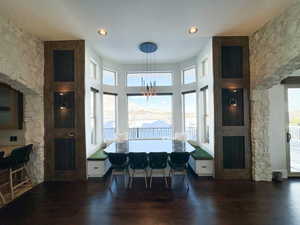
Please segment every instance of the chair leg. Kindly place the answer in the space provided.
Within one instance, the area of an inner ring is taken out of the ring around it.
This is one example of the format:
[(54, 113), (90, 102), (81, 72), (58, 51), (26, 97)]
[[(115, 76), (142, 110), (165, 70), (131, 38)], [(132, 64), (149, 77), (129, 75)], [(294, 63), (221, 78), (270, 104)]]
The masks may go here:
[(133, 172), (131, 176), (130, 184), (130, 188), (132, 188), (133, 181), (135, 173), (135, 170), (133, 170)]
[(187, 193), (189, 190), (189, 186), (188, 182), (187, 171), (185, 169), (185, 176), (184, 174), (185, 178), (187, 187)]
[(145, 171), (145, 177), (144, 175), (145, 179), (145, 183), (146, 189), (148, 188), (147, 183), (147, 170), (145, 168), (144, 173)]
[(165, 182), (166, 188), (168, 188), (168, 184), (166, 174), (165, 169), (163, 169), (163, 173)]
[(114, 177), (114, 173), (113, 170), (112, 170), (109, 183), (108, 188), (109, 186), (110, 191), (113, 190), (111, 189)]
[(14, 198), (14, 194), (13, 181), (12, 170), (10, 167), (9, 171), (9, 175), (10, 183), (11, 197), (13, 201)]
[(173, 171), (171, 167), (169, 172), (170, 182), (170, 188), (172, 188), (173, 180)]
[(3, 194), (0, 192), (0, 199), (2, 200), (3, 204), (6, 204), (6, 201)]
[(150, 184), (149, 185), (151, 190), (152, 186), (152, 167), (150, 170)]

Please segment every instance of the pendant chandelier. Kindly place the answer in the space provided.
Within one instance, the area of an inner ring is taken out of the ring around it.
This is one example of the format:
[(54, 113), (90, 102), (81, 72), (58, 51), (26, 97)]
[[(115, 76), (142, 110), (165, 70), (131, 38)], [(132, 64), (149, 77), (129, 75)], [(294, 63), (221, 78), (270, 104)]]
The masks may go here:
[[(151, 64), (153, 64), (154, 54), (157, 50), (158, 48), (156, 43), (150, 42), (144, 42), (139, 45), (139, 50), (145, 54), (146, 58), (146, 70), (145, 68), (146, 73), (149, 73), (153, 71), (152, 65)], [(141, 76), (141, 80), (142, 94), (147, 97), (147, 101), (149, 98), (149, 97), (157, 95), (156, 94), (156, 81), (148, 81), (143, 78), (143, 76)]]

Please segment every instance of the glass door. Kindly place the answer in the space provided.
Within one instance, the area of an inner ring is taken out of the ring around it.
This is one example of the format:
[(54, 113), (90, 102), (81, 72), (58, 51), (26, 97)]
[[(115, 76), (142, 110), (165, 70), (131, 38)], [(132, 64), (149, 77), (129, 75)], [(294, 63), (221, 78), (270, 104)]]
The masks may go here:
[(287, 134), (288, 152), (288, 162), (289, 176), (300, 176), (300, 85), (296, 86), (290, 87), (287, 88), (288, 112), (288, 130)]

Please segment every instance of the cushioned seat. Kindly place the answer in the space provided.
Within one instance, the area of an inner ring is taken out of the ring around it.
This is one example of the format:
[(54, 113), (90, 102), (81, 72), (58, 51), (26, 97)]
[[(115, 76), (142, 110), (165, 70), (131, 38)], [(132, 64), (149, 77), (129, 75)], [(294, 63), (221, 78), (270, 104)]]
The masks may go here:
[(130, 167), (133, 171), (131, 178), (130, 187), (132, 187), (133, 180), (135, 175), (137, 169), (138, 170), (143, 171), (145, 179), (145, 185), (147, 189), (147, 174), (148, 160), (147, 153), (141, 152), (139, 153), (130, 153), (128, 154), (129, 158), (129, 163)]
[(163, 172), (166, 186), (167, 188), (168, 184), (167, 179), (165, 174), (165, 170), (167, 166), (168, 154), (165, 152), (153, 152), (149, 153), (149, 166), (151, 170), (150, 171), (150, 189), (152, 185), (152, 170), (162, 170)]
[[(184, 177), (184, 181), (187, 176), (187, 165), (190, 155), (188, 152), (172, 152), (170, 155), (170, 160), (168, 161), (170, 168), (170, 174), (171, 178), (173, 178), (174, 175), (179, 174), (183, 175)], [(186, 184), (187, 186), (187, 190), (189, 190), (189, 186), (187, 182)], [(174, 180), (172, 179), (171, 179), (171, 181)], [(171, 184), (172, 187), (172, 182)]]
[(108, 155), (104, 152), (102, 148), (100, 149), (93, 154), (88, 158), (88, 160), (95, 161), (103, 161), (107, 159), (108, 157)]
[(125, 180), (125, 176), (128, 175), (129, 175), (128, 168), (128, 164), (127, 155), (124, 153), (109, 153), (108, 156), (109, 162), (110, 160), (112, 172), (109, 187), (111, 191), (111, 188), (112, 182), (115, 177), (115, 175), (123, 175), (125, 187), (127, 186)]

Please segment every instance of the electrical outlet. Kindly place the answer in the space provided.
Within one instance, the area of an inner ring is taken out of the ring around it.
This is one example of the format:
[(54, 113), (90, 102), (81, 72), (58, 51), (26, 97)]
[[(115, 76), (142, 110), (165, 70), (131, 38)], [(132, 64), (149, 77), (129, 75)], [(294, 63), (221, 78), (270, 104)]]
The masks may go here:
[(17, 136), (10, 136), (10, 142), (17, 142)]

